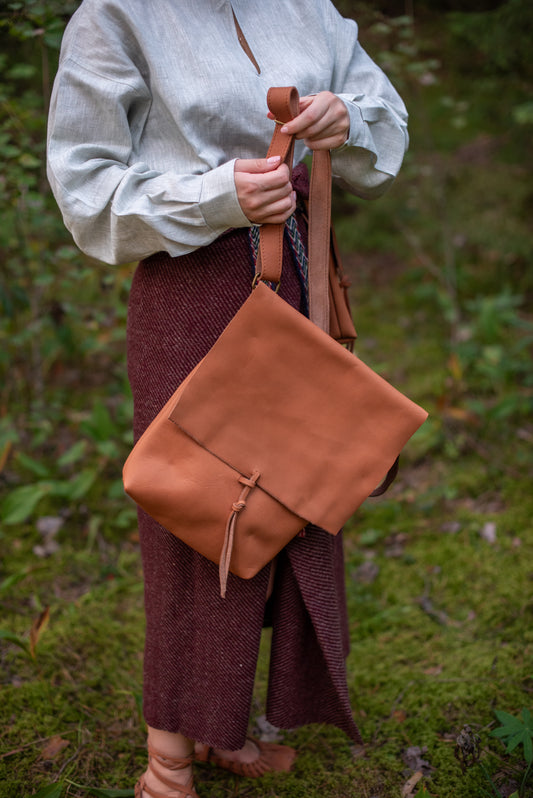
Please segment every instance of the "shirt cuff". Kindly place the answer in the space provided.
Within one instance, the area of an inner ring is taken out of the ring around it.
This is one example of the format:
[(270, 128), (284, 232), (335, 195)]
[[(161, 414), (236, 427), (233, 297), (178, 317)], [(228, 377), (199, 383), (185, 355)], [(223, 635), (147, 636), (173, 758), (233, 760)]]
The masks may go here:
[(377, 156), (374, 140), (364, 117), (362, 109), (356, 102), (359, 98), (351, 94), (336, 94), (344, 103), (347, 109), (350, 120), (350, 127), (347, 140), (339, 147), (331, 151), (335, 153), (340, 152), (349, 147), (359, 147), (371, 151)]
[(214, 231), (223, 232), (229, 228), (250, 227), (252, 223), (247, 218), (241, 208), (236, 191), (234, 174), (235, 158), (205, 173), (202, 179), (202, 185), (199, 202), (199, 209), (207, 225)]

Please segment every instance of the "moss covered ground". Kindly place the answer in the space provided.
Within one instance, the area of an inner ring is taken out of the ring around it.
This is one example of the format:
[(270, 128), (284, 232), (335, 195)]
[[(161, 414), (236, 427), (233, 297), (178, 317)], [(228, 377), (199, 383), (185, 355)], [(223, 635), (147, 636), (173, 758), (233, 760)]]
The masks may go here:
[[(301, 751), (293, 773), (255, 783), (205, 769), (197, 777), (200, 796), (361, 797), (397, 798), (409, 777), (421, 772), (429, 795), (444, 797), (494, 795), (486, 772), (506, 795), (516, 788), (525, 767), (520, 750), (508, 756), (500, 742), (489, 735), (496, 725), (495, 708), (518, 714), (521, 708), (531, 706), (533, 637), (531, 497), (527, 489), (531, 474), (505, 474), (505, 462), (514, 473), (520, 441), (511, 435), (497, 444), (486, 442), (488, 458), (473, 451), (452, 458), (437, 454), (416, 457), (417, 440), (406, 455), (398, 481), (387, 498), (367, 501), (346, 530), (347, 587), (352, 647), (348, 662), (348, 676), (355, 716), (367, 745), (364, 751), (354, 749), (342, 733), (327, 727), (306, 727), (283, 736)], [(88, 537), (87, 526), (67, 523), (59, 535), (59, 550), (44, 559), (33, 553), (42, 538), (30, 525), (3, 535), (4, 580), (1, 586), (2, 626), (29, 646), (33, 640), (34, 658), (9, 639), (3, 645), (0, 747), (0, 797), (28, 796), (61, 778), (65, 795), (80, 796), (88, 793), (69, 784), (127, 789), (144, 763), (144, 731), (140, 711), (143, 624), (141, 575), (134, 528), (120, 542)], [(480, 739), (481, 759), (463, 774), (456, 756), (456, 739), (467, 724)], [(265, 631), (253, 715), (262, 716), (268, 654), (268, 635)]]

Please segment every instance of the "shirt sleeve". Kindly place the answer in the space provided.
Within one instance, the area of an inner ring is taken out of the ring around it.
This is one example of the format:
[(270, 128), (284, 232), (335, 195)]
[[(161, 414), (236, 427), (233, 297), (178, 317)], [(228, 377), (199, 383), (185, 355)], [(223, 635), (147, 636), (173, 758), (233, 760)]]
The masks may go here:
[(136, 144), (143, 131), (151, 104), (150, 93), (140, 74), (131, 65), (118, 76), (110, 78), (104, 71), (88, 67), (67, 56), (61, 61), (54, 87), (49, 118), (47, 174), (67, 227), (80, 249), (91, 256), (103, 261), (116, 264), (140, 259), (158, 251), (165, 251), (175, 257), (210, 243), (229, 228), (251, 225), (240, 207), (235, 188), (233, 160), (200, 174), (182, 174), (177, 171), (156, 171), (148, 164), (135, 159)]
[(366, 53), (358, 41), (358, 28), (355, 21), (342, 18), (329, 2), (327, 12), (329, 20), (331, 41), (336, 53), (336, 62), (332, 89), (346, 105), (350, 119), (349, 137), (345, 144), (332, 152), (332, 167), (335, 180), (352, 192), (364, 198), (370, 199), (380, 196), (394, 179), (400, 169), (408, 144), (407, 121), (408, 117), (404, 103), (385, 74)]

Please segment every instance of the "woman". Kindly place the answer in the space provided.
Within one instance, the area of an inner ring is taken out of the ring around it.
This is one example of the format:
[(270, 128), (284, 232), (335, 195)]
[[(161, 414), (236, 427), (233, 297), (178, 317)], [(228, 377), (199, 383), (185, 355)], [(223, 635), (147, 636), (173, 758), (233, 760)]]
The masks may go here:
[[(66, 223), (81, 250), (109, 264), (140, 260), (133, 282), (128, 321), (128, 366), (135, 407), (135, 437), (140, 435), (185, 376), (206, 353), (248, 295), (254, 270), (256, 224), (288, 222), (280, 296), (306, 313), (307, 297), (298, 244), (306, 244), (306, 227), (299, 201), (306, 191), (305, 171), (297, 165), (291, 182), (286, 165), (264, 157), (273, 129), (265, 111), (268, 87), (295, 85), (301, 95), (300, 114), (285, 127), (297, 137), (295, 164), (311, 149), (331, 149), (335, 179), (360, 197), (373, 198), (382, 193), (398, 173), (407, 143), (405, 106), (387, 79), (357, 43), (357, 24), (340, 16), (328, 0), (196, 0), (188, 2), (148, 0), (84, 0), (66, 30), (51, 106), (48, 150), (49, 178)], [(275, 564), (248, 581), (230, 575), (227, 598), (220, 599), (217, 568), (139, 512), (139, 523), (145, 582), (146, 631), (143, 711), (148, 725), (149, 767), (136, 786), (136, 796), (195, 798), (190, 760), (196, 742), (196, 757), (249, 776), (290, 768), (296, 752), (289, 748), (261, 743), (246, 738), (260, 635), (266, 615), (273, 628), (267, 715), (276, 726), (288, 728), (311, 722), (331, 722), (359, 741), (349, 704), (344, 665), (347, 637), (341, 540), (311, 526), (282, 551)]]

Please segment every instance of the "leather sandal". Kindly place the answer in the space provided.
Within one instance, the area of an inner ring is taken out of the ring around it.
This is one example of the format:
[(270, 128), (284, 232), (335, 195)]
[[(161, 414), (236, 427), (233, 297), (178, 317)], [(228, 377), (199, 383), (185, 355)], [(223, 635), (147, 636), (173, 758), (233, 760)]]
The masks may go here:
[(246, 737), (258, 748), (258, 757), (251, 762), (245, 763), (231, 760), (219, 755), (207, 745), (199, 744), (195, 745), (195, 761), (200, 762), (208, 762), (216, 766), (230, 771), (238, 775), (250, 778), (258, 778), (269, 772), (276, 771), (289, 772), (297, 755), (297, 751), (290, 747), (261, 741), (252, 737)]
[[(180, 784), (166, 778), (154, 764), (154, 760), (161, 766), (173, 771), (178, 771), (183, 769), (192, 764), (194, 757), (192, 754), (186, 758), (170, 757), (162, 754), (148, 745), (149, 762), (148, 767), (156, 777), (172, 791), (172, 798), (199, 798), (193, 786), (193, 779), (192, 775), (186, 784)], [(142, 798), (143, 794), (152, 798), (168, 798), (168, 795), (154, 790), (146, 786), (145, 781), (146, 771), (139, 779), (135, 786), (134, 793), (135, 798)]]

